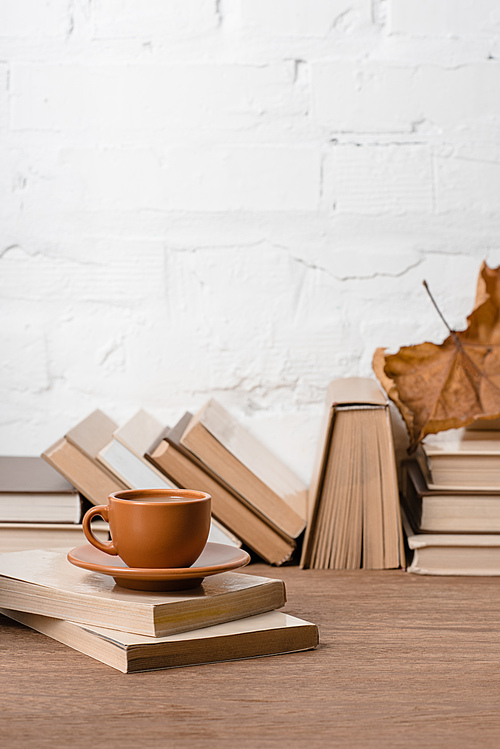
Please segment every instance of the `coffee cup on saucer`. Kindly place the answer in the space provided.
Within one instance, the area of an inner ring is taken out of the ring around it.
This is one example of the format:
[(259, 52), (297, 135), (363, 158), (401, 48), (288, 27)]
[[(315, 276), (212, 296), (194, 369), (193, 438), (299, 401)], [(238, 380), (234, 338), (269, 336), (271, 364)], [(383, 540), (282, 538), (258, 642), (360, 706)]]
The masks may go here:
[[(198, 558), (206, 546), (210, 530), (211, 514), (211, 498), (209, 494), (197, 490), (165, 489), (137, 489), (114, 492), (109, 497), (109, 505), (94, 506), (85, 515), (82, 522), (84, 533), (89, 543), (105, 553), (117, 556), (130, 567), (136, 568), (165, 569), (190, 567)], [(108, 522), (112, 541), (102, 541), (93, 535), (90, 522), (96, 514)]]

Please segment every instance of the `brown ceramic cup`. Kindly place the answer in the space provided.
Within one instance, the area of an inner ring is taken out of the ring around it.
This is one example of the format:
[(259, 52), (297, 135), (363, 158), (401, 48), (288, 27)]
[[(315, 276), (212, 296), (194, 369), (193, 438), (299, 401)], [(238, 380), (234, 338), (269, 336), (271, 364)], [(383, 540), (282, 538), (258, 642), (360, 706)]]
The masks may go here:
[[(206, 544), (210, 530), (211, 512), (211, 496), (201, 491), (174, 489), (121, 490), (111, 494), (108, 506), (94, 506), (83, 517), (83, 530), (88, 541), (98, 549), (110, 555), (118, 555), (129, 567), (142, 568), (178, 568), (191, 566), (200, 555)], [(112, 541), (104, 542), (93, 536), (91, 528), (91, 519), (98, 514), (109, 523)]]

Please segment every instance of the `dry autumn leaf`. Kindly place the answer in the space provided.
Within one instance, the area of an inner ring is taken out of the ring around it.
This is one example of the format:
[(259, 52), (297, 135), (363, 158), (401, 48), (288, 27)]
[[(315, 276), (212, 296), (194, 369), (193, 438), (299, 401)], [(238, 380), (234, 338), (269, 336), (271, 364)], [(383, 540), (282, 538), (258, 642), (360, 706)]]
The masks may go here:
[(409, 452), (413, 452), (425, 435), (468, 425), (479, 418), (491, 419), (500, 417), (500, 268), (492, 269), (483, 262), (479, 274), (475, 306), (468, 318), (468, 325), (465, 331), (450, 331), (449, 337), (440, 345), (428, 342), (413, 346), (402, 347), (396, 354), (386, 355), (384, 349), (377, 349), (373, 359), (373, 368), (384, 389), (400, 410), (409, 432), (410, 440)]

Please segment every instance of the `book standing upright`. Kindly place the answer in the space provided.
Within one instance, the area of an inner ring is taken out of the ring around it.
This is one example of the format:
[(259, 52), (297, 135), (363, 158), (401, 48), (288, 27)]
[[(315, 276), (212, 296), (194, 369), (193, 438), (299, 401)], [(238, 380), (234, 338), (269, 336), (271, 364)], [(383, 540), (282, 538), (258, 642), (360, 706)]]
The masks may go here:
[(310, 512), (301, 561), (301, 567), (324, 569), (376, 569), (397, 568), (404, 565), (404, 553), (395, 458), (388, 402), (374, 381), (366, 378), (349, 378), (332, 382), (328, 389), (322, 429), (309, 499)]

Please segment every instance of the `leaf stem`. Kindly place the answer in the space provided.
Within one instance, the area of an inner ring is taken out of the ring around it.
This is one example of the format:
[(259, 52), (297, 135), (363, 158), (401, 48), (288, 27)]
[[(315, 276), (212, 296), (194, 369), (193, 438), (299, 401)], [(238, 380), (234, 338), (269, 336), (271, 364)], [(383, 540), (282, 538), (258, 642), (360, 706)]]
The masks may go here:
[(447, 329), (448, 329), (449, 333), (453, 334), (454, 332), (449, 325), (444, 317), (435, 300), (430, 290), (426, 280), (423, 280), (423, 285), (433, 304), (437, 312)]

